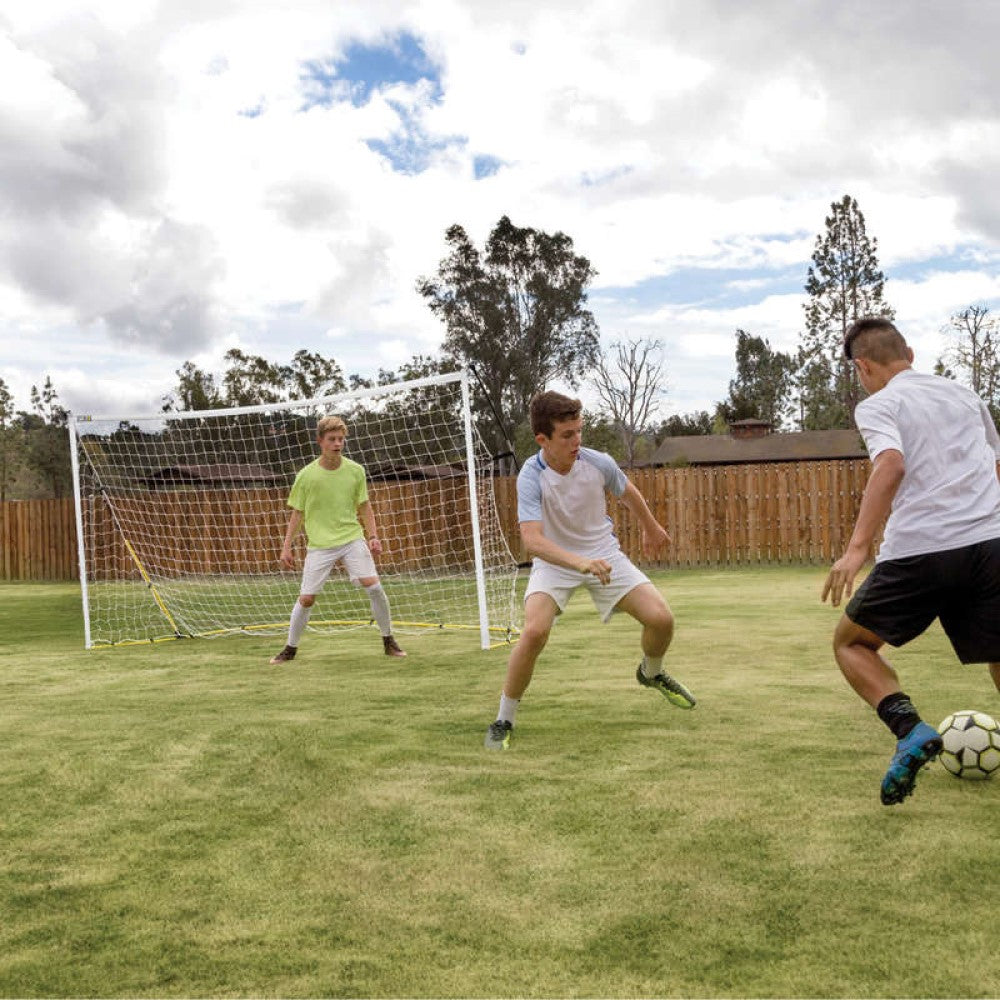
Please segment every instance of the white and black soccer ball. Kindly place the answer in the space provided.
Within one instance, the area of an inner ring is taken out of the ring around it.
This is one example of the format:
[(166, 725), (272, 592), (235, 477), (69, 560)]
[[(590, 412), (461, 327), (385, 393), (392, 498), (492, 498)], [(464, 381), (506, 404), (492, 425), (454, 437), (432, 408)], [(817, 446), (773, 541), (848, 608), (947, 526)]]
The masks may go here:
[(966, 710), (953, 713), (944, 719), (937, 728), (943, 739), (943, 749), (939, 759), (945, 768), (954, 776), (967, 779), (986, 779), (1000, 767), (1000, 724), (988, 714), (979, 711)]

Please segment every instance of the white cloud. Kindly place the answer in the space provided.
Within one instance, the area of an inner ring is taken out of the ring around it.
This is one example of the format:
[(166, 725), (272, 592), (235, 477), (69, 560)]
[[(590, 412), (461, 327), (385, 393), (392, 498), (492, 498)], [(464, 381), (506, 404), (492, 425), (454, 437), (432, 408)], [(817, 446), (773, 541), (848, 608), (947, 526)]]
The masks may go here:
[[(592, 301), (607, 335), (643, 331), (663, 337), (684, 375), (672, 390), (672, 405), (722, 398), (731, 374), (734, 330), (741, 326), (786, 351), (795, 346), (802, 318), (800, 290), (787, 291), (788, 273), (805, 269), (831, 202), (848, 192), (858, 198), (888, 277), (888, 297), (924, 353), (951, 312), (975, 300), (999, 301), (1000, 215), (994, 189), (1000, 158), (1000, 69), (992, 51), (1000, 7), (966, 2), (880, 9), (878, 32), (867, 31), (871, 8), (857, 0), (840, 3), (664, 4), (647, 0), (531, 1), (383, 0), (332, 7), (320, 0), (294, 0), (280, 9), (255, 2), (0, 2), (0, 359), (19, 385), (41, 380), (57, 360), (68, 393), (113, 399), (115, 376), (157, 401), (187, 358), (220, 359), (228, 343), (285, 361), (301, 346), (333, 356), (361, 375), (436, 349), (444, 332), (413, 289), (444, 253), (444, 229), (459, 221), (478, 243), (505, 212), (518, 224), (566, 231), (599, 272)], [(382, 44), (403, 32), (418, 38), (440, 73), (440, 87), (387, 80), (366, 102), (310, 103), (306, 66), (332, 67), (353, 42)], [(398, 174), (368, 143), (395, 140), (413, 145), (427, 169)], [(478, 155), (502, 161), (494, 176), (476, 181), (472, 163)], [(102, 359), (88, 389), (75, 355)], [(685, 286), (684, 274), (715, 271), (720, 282)], [(51, 331), (57, 350), (43, 336), (21, 342), (26, 331)], [(122, 342), (137, 357), (121, 360)]]

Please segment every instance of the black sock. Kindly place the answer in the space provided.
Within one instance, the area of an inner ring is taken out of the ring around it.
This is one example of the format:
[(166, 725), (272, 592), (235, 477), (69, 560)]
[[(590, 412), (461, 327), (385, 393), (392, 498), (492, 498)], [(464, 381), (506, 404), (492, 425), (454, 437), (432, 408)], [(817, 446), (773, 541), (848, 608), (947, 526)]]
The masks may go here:
[(897, 740), (902, 739), (910, 733), (916, 725), (922, 721), (918, 713), (907, 695), (901, 692), (897, 692), (889, 695), (882, 699), (876, 710), (879, 717), (893, 733)]

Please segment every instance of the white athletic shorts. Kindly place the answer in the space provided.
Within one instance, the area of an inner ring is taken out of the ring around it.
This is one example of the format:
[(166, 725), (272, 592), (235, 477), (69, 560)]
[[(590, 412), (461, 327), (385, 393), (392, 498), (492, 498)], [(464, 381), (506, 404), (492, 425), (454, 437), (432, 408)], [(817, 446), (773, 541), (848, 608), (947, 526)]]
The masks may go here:
[(581, 586), (587, 589), (604, 623), (613, 615), (617, 603), (637, 586), (650, 582), (649, 578), (631, 562), (627, 556), (619, 550), (615, 555), (606, 558), (613, 568), (609, 584), (602, 584), (593, 574), (585, 574), (546, 563), (538, 559), (534, 559), (525, 594), (525, 600), (534, 593), (544, 593), (550, 596), (562, 614), (574, 591)]
[(305, 595), (319, 594), (338, 561), (342, 563), (351, 581), (357, 585), (360, 579), (378, 576), (375, 563), (367, 544), (363, 539), (356, 539), (342, 546), (320, 549), (309, 549), (304, 562), (300, 594)]

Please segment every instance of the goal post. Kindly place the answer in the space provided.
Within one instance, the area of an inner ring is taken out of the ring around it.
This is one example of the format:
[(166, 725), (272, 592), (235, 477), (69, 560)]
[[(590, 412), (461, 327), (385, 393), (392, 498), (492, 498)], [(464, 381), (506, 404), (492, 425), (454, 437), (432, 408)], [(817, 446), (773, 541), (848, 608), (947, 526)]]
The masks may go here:
[[(517, 565), (505, 535), (495, 488), (499, 470), (471, 419), (469, 376), (464, 371), (318, 398), (212, 410), (68, 417), (86, 647), (238, 634), (284, 634), (299, 588), (306, 539), (296, 539), (296, 570), (286, 571), (278, 561), (288, 517), (287, 496), (296, 473), (318, 457), (315, 427), (320, 416), (336, 413), (348, 426), (344, 455), (364, 465), (383, 550), (376, 565), (392, 606), (394, 631), (468, 630), (477, 634), (482, 648), (510, 640), (519, 631), (515, 592)], [(374, 627), (367, 595), (336, 569), (317, 600), (308, 627), (319, 632)]]

